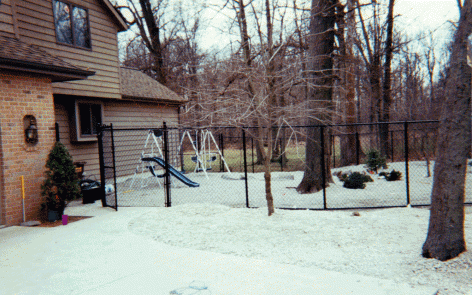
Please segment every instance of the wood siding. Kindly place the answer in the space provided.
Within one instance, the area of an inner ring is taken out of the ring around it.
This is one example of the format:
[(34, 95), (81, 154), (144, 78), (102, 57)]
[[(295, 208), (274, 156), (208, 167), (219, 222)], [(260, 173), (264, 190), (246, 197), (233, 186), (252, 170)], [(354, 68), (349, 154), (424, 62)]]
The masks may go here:
[[(162, 126), (163, 120), (170, 126), (177, 126), (178, 122), (178, 107), (160, 106), (152, 103), (103, 101), (104, 115), (103, 123), (108, 124), (112, 123), (115, 128), (157, 128)], [(59, 125), (59, 129), (60, 141), (67, 146), (75, 162), (86, 162), (85, 171), (88, 177), (100, 179), (99, 165), (98, 142), (80, 143), (74, 143), (70, 141), (70, 115), (72, 114), (74, 106), (74, 99), (67, 97), (55, 98), (56, 121)], [(122, 168), (118, 170), (118, 176), (129, 175), (135, 169), (147, 135), (147, 131), (133, 132), (133, 140), (131, 141), (119, 136), (115, 139), (117, 155), (117, 160)]]
[(0, 32), (10, 37), (15, 37), (14, 19), (13, 16), (12, 8), (10, 0), (3, 0), (1, 5), (0, 6)]
[(42, 47), (48, 52), (59, 57), (72, 64), (95, 72), (97, 73), (86, 80), (56, 83), (52, 83), (54, 94), (61, 94), (92, 97), (121, 99), (120, 89), (117, 33), (118, 29), (107, 9), (99, 0), (63, 0), (87, 9), (89, 17), (91, 40), (91, 50), (62, 44), (56, 42), (52, 0), (3, 0), (0, 9), (0, 31), (5, 34), (14, 34), (14, 14), (16, 15), (19, 39), (24, 42)]

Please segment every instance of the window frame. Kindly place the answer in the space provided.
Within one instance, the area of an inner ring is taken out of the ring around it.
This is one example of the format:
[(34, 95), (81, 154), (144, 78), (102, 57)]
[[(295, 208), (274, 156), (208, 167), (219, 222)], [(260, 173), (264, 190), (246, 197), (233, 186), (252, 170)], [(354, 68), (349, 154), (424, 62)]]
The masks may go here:
[[(90, 105), (88, 106), (96, 105), (100, 106), (100, 125), (104, 120), (104, 109), (103, 102), (100, 102), (88, 100), (76, 100), (74, 106), (74, 112), (72, 121), (71, 132), (70, 131), (71, 136), (71, 140), (75, 142), (83, 142), (98, 141), (98, 135), (93, 133), (93, 126), (92, 129), (92, 134), (83, 134), (82, 125), (82, 117), (80, 111), (80, 106), (83, 105)], [(93, 120), (91, 115), (89, 119), (92, 125)], [(88, 113), (91, 114), (92, 112)]]
[[(61, 0), (51, 0), (52, 5), (54, 22), (54, 29), (57, 43), (62, 45), (69, 46), (86, 50), (92, 50), (92, 46), (91, 29), (90, 24), (89, 9), (85, 7), (71, 3), (67, 1)], [(56, 23), (55, 2), (60, 2), (68, 6), (69, 10), (70, 27), (71, 33), (72, 43), (62, 42), (58, 40), (58, 36)], [(85, 10), (86, 14), (86, 20), (88, 35), (89, 47), (77, 45), (77, 42), (74, 31), (74, 24), (73, 9), (77, 8)]]

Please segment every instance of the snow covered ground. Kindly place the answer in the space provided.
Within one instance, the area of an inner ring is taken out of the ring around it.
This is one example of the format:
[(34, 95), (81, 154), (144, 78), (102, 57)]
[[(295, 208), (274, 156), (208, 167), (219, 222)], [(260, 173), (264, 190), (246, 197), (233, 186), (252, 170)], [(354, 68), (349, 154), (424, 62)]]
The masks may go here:
[[(202, 173), (185, 174), (193, 181), (200, 183), (199, 188), (190, 188), (174, 180), (172, 191), (172, 208), (156, 208), (130, 222), (129, 229), (138, 234), (152, 237), (154, 240), (175, 246), (267, 260), (279, 263), (310, 267), (316, 267), (348, 273), (354, 273), (407, 282), (414, 284), (438, 286), (442, 294), (472, 294), (472, 255), (469, 251), (457, 258), (446, 262), (421, 258), (421, 247), (426, 237), (429, 214), (428, 209), (406, 208), (332, 211), (277, 210), (275, 216), (267, 217), (263, 173), (249, 174), (249, 205), (260, 209), (246, 209), (245, 187), (242, 173), (208, 173), (208, 178)], [(389, 163), (388, 171), (394, 169), (403, 173), (402, 181), (388, 182), (383, 178), (373, 177), (375, 181), (362, 190), (345, 189), (336, 177), (326, 192), (328, 208), (345, 208), (387, 206), (406, 206), (405, 163)], [(294, 190), (303, 176), (303, 172), (273, 172), (272, 185), (275, 206), (285, 208), (323, 208), (323, 193), (300, 195)], [(163, 189), (158, 187), (153, 179), (147, 179), (148, 183), (118, 196), (119, 206), (135, 206), (141, 202), (143, 206), (163, 206), (165, 197)], [(433, 178), (426, 176), (426, 162), (409, 162), (411, 204), (429, 204)], [(472, 246), (472, 208), (468, 207), (465, 227), (467, 243)], [(468, 171), (467, 202), (472, 202), (472, 171)], [(335, 169), (331, 171), (366, 171), (362, 165)], [(123, 178), (122, 183), (129, 185), (129, 179)], [(361, 216), (352, 216), (353, 211), (358, 211)]]
[[(365, 294), (366, 287), (373, 294), (433, 294), (437, 288), (440, 295), (472, 294), (472, 252), (468, 251), (447, 262), (421, 258), (421, 249), (427, 234), (429, 210), (422, 208), (358, 209), (330, 211), (314, 210), (277, 210), (273, 216), (268, 217), (263, 188), (264, 182), (260, 174), (250, 175), (250, 205), (262, 207), (257, 209), (245, 209), (244, 180), (240, 179), (241, 174), (212, 174), (207, 178), (202, 174), (188, 175), (191, 180), (201, 183), (199, 188), (189, 188), (177, 183), (172, 190), (172, 208), (163, 207), (163, 188), (148, 186), (151, 190), (131, 188), (119, 202), (127, 201), (134, 205), (139, 201), (154, 202), (157, 207), (123, 208), (116, 212), (109, 208), (102, 208), (100, 202), (84, 205), (76, 201), (66, 208), (66, 214), (95, 217), (55, 228), (28, 228), (14, 227), (0, 230), (2, 245), (0, 255), (0, 294), (7, 289), (6, 294), (64, 294), (63, 290), (71, 290), (67, 294), (166, 294), (173, 290), (187, 286), (194, 280), (202, 281), (211, 292), (200, 292), (195, 294)], [(336, 178), (336, 183), (327, 188), (328, 203), (351, 207), (361, 204), (383, 204), (387, 201), (400, 205), (405, 203), (405, 183), (376, 179), (363, 190), (346, 190)], [(300, 182), (301, 173), (273, 173), (273, 187), (276, 206), (302, 208), (323, 206), (322, 194), (298, 195), (293, 188)], [(422, 185), (430, 189), (432, 179), (415, 172), (411, 182), (412, 200), (428, 201), (429, 192), (420, 194), (415, 189)], [(472, 207), (466, 207), (465, 234), (467, 245), (472, 246)], [(410, 169), (425, 169), (424, 163), (410, 163)], [(352, 172), (363, 167), (349, 167)], [(129, 184), (129, 180), (124, 179), (120, 185)], [(404, 171), (392, 164), (389, 168)], [(470, 202), (472, 194), (468, 191), (467, 196)], [(434, 287), (432, 293), (424, 288)]]
[[(129, 222), (129, 230), (137, 234), (151, 237), (157, 241), (174, 246), (266, 260), (272, 262), (337, 271), (348, 274), (359, 274), (418, 285), (427, 285), (437, 287), (440, 295), (465, 294), (472, 294), (472, 252), (466, 252), (456, 258), (446, 262), (421, 258), (421, 248), (426, 237), (429, 214), (428, 209), (405, 208), (358, 210), (361, 216), (354, 216), (352, 210), (335, 211), (279, 210), (271, 217), (267, 217), (267, 208), (252, 209), (238, 208), (212, 204), (185, 204), (169, 208), (155, 208)], [(472, 245), (472, 207), (468, 207), (466, 211), (465, 234), (468, 246)]]

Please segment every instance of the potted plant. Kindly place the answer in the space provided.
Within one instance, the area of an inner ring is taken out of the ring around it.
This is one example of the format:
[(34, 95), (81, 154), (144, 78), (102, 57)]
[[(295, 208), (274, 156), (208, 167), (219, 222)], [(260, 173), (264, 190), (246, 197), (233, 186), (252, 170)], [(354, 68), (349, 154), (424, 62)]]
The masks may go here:
[(76, 173), (72, 158), (67, 149), (66, 146), (59, 142), (56, 142), (49, 154), (46, 164), (46, 178), (41, 187), (41, 195), (46, 198), (42, 208), (46, 211), (49, 222), (61, 219), (68, 202), (78, 198), (81, 196), (77, 173)]

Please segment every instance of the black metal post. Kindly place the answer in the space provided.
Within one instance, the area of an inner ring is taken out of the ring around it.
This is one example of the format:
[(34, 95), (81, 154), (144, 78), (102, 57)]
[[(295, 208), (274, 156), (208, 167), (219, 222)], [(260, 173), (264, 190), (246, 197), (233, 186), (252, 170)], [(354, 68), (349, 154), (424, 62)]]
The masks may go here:
[[(117, 197), (117, 193), (116, 174), (116, 168), (115, 153), (114, 134), (113, 125), (111, 122), (110, 124), (111, 139), (112, 147), (112, 158), (113, 168), (112, 166), (113, 172), (114, 185), (115, 203), (115, 210), (117, 211), (118, 206)], [(103, 194), (105, 194), (105, 188), (103, 184), (102, 186)]]
[(324, 209), (327, 209), (326, 194), (326, 179), (325, 154), (325, 149), (324, 130), (324, 126), (321, 126), (320, 133), (321, 153), (321, 167), (322, 175), (323, 195), (323, 205)]
[(394, 138), (393, 140), (394, 135), (393, 131), (390, 131), (391, 147), (391, 161), (394, 162)]
[[(180, 154), (181, 168), (181, 172), (184, 173), (185, 173), (184, 155), (183, 146), (183, 139), (182, 142), (180, 148)], [(184, 135), (184, 134), (180, 128), (179, 131), (179, 139), (182, 139), (182, 138)], [(180, 108), (179, 109), (180, 111)]]
[(249, 208), (249, 203), (248, 184), (247, 165), (246, 145), (246, 133), (243, 127), (242, 131), (243, 143), (243, 150), (244, 168), (244, 174), (245, 184), (246, 202), (246, 207)]
[(108, 206), (106, 201), (105, 186), (105, 170), (103, 142), (103, 132), (104, 126), (100, 125), (98, 127), (98, 136), (97, 134), (98, 140), (99, 160), (101, 190), (102, 196), (101, 194), (101, 198), (103, 208)]
[(336, 167), (336, 155), (335, 144), (334, 135), (329, 136), (331, 137), (332, 148), (333, 158), (333, 167)]
[(169, 159), (168, 138), (168, 129), (166, 123), (167, 122), (163, 122), (163, 128), (164, 144), (165, 176), (165, 181), (164, 185), (166, 194), (166, 200), (165, 207), (171, 207), (171, 191), (170, 174)]
[(404, 124), (404, 140), (405, 160), (405, 169), (406, 185), (407, 205), (410, 205), (410, 199), (409, 180), (409, 152), (408, 133), (408, 122), (405, 121)]
[[(223, 135), (221, 132), (219, 135), (219, 144), (218, 142), (220, 149), (221, 154), (222, 156), (224, 152), (223, 149)], [(223, 160), (221, 156), (220, 157), (220, 172), (223, 172), (224, 170)]]
[(251, 135), (251, 143), (252, 159), (252, 173), (255, 173), (255, 169), (254, 165), (255, 167), (254, 156), (254, 139)]
[[(280, 154), (279, 159), (281, 170), (282, 171), (284, 171), (283, 162), (282, 160), (283, 156), (284, 155)], [(282, 152), (282, 139), (279, 140), (280, 146), (280, 152)]]
[(355, 136), (356, 142), (356, 164), (359, 165), (360, 161), (360, 145), (359, 134), (357, 130), (357, 126), (356, 128), (356, 132)]

